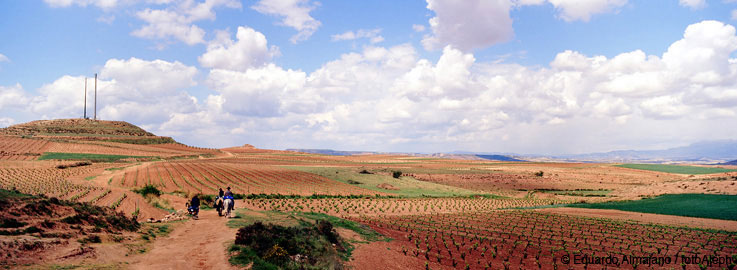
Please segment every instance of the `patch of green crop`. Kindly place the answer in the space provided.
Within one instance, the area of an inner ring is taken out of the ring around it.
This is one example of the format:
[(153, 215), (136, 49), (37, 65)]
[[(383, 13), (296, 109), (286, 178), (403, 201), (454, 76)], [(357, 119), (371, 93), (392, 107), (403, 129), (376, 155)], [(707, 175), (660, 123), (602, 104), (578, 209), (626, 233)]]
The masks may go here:
[(567, 207), (589, 208), (596, 209), (612, 209), (635, 212), (649, 213), (693, 217), (708, 218), (728, 220), (737, 220), (737, 195), (696, 194), (667, 194), (658, 197), (632, 201), (622, 201), (588, 204), (571, 204)]
[(696, 175), (701, 174), (709, 174), (729, 172), (737, 171), (737, 170), (714, 167), (707, 167), (689, 166), (679, 165), (657, 164), (623, 164), (614, 166), (620, 167), (641, 170), (655, 171), (668, 173)]

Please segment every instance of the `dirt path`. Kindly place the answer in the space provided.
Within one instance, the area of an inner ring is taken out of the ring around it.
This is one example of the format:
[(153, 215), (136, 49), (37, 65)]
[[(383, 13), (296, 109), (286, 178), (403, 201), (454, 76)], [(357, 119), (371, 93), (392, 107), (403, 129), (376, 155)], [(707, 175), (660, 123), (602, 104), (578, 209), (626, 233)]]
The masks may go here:
[(155, 241), (151, 250), (140, 257), (131, 265), (130, 269), (155, 269), (159, 270), (174, 269), (215, 269), (219, 270), (234, 269), (228, 261), (227, 252), (227, 245), (234, 240), (237, 229), (232, 229), (225, 226), (227, 218), (219, 217), (213, 209), (206, 211), (200, 211), (200, 220), (190, 220), (179, 226), (168, 236)]
[(590, 217), (601, 218), (607, 218), (621, 220), (629, 220), (646, 223), (653, 223), (676, 226), (686, 226), (700, 228), (733, 231), (737, 231), (737, 221), (735, 221), (689, 217), (655, 214), (631, 212), (617, 210), (605, 209), (568, 208), (567, 208), (567, 207), (560, 208), (554, 208), (538, 209), (535, 211), (550, 213)]

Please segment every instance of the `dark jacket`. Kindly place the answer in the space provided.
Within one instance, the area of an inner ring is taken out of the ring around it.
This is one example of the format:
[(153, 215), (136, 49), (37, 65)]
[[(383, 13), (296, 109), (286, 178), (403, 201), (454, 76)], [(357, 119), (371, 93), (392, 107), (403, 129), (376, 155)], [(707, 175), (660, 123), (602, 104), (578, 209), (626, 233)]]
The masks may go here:
[(219, 193), (218, 194), (220, 198), (221, 196), (221, 199), (224, 195), (224, 191), (221, 189), (219, 189)]
[(196, 196), (192, 198), (190, 205), (193, 207), (195, 207), (199, 208), (200, 204), (200, 201), (198, 197)]

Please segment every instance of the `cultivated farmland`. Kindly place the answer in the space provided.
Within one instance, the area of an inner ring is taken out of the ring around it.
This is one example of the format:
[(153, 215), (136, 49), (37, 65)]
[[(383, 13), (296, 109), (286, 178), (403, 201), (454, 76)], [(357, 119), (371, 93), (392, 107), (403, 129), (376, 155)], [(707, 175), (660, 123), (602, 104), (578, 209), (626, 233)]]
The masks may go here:
[[(338, 156), (260, 149), (249, 145), (219, 149), (191, 147), (152, 134), (127, 123), (75, 119), (33, 122), (2, 130), (0, 140), (0, 184), (3, 194), (30, 194), (47, 197), (50, 204), (75, 207), (81, 212), (102, 207), (144, 224), (137, 237), (105, 236), (104, 221), (66, 213), (50, 214), (44, 221), (22, 216), (3, 219), (0, 240), (10, 243), (23, 241), (40, 247), (35, 251), (14, 250), (0, 266), (15, 268), (21, 263), (44, 264), (28, 257), (71, 258), (54, 260), (46, 268), (75, 265), (97, 266), (109, 256), (108, 264), (141, 266), (168, 265), (160, 258), (180, 257), (189, 264), (206, 262), (226, 269), (229, 265), (226, 254), (234, 256), (229, 262), (268, 262), (268, 255), (255, 259), (245, 246), (231, 247), (235, 254), (223, 250), (225, 243), (234, 241), (237, 229), (246, 226), (251, 230), (270, 228), (290, 233), (300, 229), (326, 236), (345, 257), (341, 263), (356, 269), (522, 269), (655, 268), (718, 269), (734, 267), (733, 261), (710, 265), (691, 261), (674, 263), (644, 261), (640, 258), (702, 258), (710, 256), (725, 260), (737, 256), (737, 226), (732, 205), (737, 195), (737, 172), (715, 166), (641, 166), (595, 163), (548, 163), (445, 159), (392, 154)], [(209, 208), (219, 189), (229, 187), (237, 197), (235, 213), (228, 223)], [(198, 193), (201, 198), (200, 220), (174, 221), (187, 218), (184, 205)], [(301, 257), (281, 251), (283, 243), (263, 249), (293, 261)], [(209, 251), (188, 256), (188, 240), (203, 244)], [(90, 225), (80, 230), (75, 225), (64, 225), (64, 236), (54, 231), (53, 224), (81, 222)], [(582, 258), (617, 258), (619, 262), (576, 264)], [(127, 250), (124, 255), (108, 256), (114, 250)], [(83, 235), (68, 235), (68, 229), (81, 231)], [(171, 234), (163, 239), (155, 239), (159, 233)], [(77, 239), (72, 246), (63, 236)], [(658, 195), (690, 193), (653, 198)], [(13, 206), (19, 210), (32, 206)], [(646, 214), (625, 211), (652, 212)]]

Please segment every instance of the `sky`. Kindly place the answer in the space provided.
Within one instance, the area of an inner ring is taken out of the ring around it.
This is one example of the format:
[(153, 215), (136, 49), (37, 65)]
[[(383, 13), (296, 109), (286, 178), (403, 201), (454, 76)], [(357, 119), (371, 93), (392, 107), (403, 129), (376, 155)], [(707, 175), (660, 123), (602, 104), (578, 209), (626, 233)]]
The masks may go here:
[[(182, 143), (203, 147), (224, 147), (248, 144), (271, 149), (302, 148), (424, 153), (462, 151), (537, 154), (573, 154), (629, 149), (665, 149), (701, 141), (735, 139), (737, 123), (737, 0), (383, 0), (361, 1), (327, 0), (33, 0), (0, 2), (0, 127), (34, 120), (83, 117), (85, 77), (90, 90), (98, 73), (98, 119), (128, 121), (158, 135), (171, 136)], [(92, 116), (94, 95), (89, 91), (88, 110)]]

